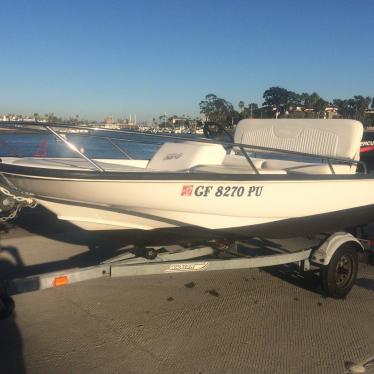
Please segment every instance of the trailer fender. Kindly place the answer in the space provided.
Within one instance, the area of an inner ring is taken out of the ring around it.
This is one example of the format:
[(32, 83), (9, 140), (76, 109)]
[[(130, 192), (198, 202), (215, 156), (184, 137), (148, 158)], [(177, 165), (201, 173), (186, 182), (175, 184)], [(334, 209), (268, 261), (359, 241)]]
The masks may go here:
[(355, 247), (358, 252), (363, 252), (364, 250), (363, 246), (360, 241), (351, 234), (344, 232), (336, 232), (328, 237), (322, 244), (322, 245), (312, 252), (311, 257), (311, 262), (321, 265), (328, 265), (332, 257), (341, 245), (348, 243), (350, 243)]

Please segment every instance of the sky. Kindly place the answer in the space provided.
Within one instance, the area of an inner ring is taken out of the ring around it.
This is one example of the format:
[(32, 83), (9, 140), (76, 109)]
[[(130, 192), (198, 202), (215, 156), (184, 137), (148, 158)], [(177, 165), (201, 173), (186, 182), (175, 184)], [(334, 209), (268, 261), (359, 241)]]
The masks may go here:
[(324, 99), (349, 98), (356, 94), (374, 97), (374, 0), (322, 0), (306, 1), (195, 0), (0, 0), (0, 113), (54, 113), (59, 116), (79, 116), (86, 119), (98, 120), (110, 115), (123, 118), (136, 114), (139, 120), (150, 120), (164, 114), (199, 116), (199, 103), (207, 94), (214, 93), (237, 106), (238, 101), (262, 103), (263, 92), (271, 86), (280, 86), (299, 93), (317, 91)]

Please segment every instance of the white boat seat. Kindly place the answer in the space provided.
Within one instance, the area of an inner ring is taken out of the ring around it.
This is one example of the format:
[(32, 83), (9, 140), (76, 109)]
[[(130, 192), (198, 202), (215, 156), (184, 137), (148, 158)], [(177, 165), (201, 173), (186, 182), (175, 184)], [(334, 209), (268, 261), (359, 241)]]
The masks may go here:
[[(218, 173), (223, 174), (255, 174), (255, 171), (251, 168), (248, 163), (244, 166), (238, 166), (216, 165), (202, 165), (194, 167), (191, 171), (194, 172)], [(286, 170), (263, 169), (257, 168), (258, 172), (261, 174), (287, 174)]]
[(329, 120), (319, 119), (244, 119), (239, 122), (236, 128), (234, 136), (234, 142), (251, 145), (305, 153), (312, 155), (320, 155), (326, 157), (338, 157), (354, 159), (359, 150), (360, 144), (363, 134), (363, 126), (359, 121), (343, 119), (333, 119)]
[[(289, 174), (317, 174), (321, 175), (326, 174), (333, 174), (328, 164), (308, 164), (310, 165), (293, 167), (285, 169)], [(333, 169), (335, 174), (354, 174), (356, 171), (356, 167), (343, 164), (332, 164)]]
[(149, 162), (146, 169), (150, 169), (164, 171), (169, 171), (186, 170), (198, 165), (221, 165), (226, 155), (226, 151), (223, 146), (219, 144), (199, 143), (200, 142), (186, 141), (188, 142), (172, 143), (164, 143)]
[[(236, 128), (234, 136), (234, 142), (239, 143), (268, 148), (273, 148), (281, 150), (299, 152), (311, 155), (326, 157), (344, 158), (359, 161), (359, 154), (360, 144), (363, 134), (363, 126), (359, 121), (343, 119), (333, 119), (329, 120), (319, 119), (244, 119), (239, 122)], [(297, 170), (291, 165), (292, 161), (281, 160), (275, 165), (274, 160), (264, 162), (261, 167), (265, 169), (284, 169), (290, 172), (318, 174), (332, 173), (328, 164), (315, 162), (308, 163), (303, 167), (298, 167), (302, 164), (296, 165)], [(355, 173), (357, 167), (348, 165), (340, 165), (334, 165), (335, 172), (341, 174), (348, 174)], [(253, 148), (253, 152), (261, 152), (265, 153), (268, 151), (260, 151)]]
[[(274, 170), (282, 169), (288, 172), (286, 173), (296, 173), (319, 174), (332, 174), (331, 167), (326, 163), (310, 163), (294, 161), (284, 160), (268, 160), (263, 162), (262, 167), (264, 169)], [(356, 171), (356, 166), (347, 164), (332, 164), (333, 169), (336, 174), (354, 174)]]
[[(232, 154), (227, 154), (223, 161), (223, 165), (230, 166), (243, 166), (249, 168), (247, 167), (251, 168), (247, 160), (244, 156), (240, 155)], [(264, 161), (264, 159), (254, 158), (256, 157), (251, 157), (251, 160), (257, 169), (261, 168)]]

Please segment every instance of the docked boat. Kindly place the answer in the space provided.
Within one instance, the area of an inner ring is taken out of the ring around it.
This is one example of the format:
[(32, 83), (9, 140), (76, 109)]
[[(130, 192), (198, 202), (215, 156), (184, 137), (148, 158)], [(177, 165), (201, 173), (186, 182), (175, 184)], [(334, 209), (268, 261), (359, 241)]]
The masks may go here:
[(341, 230), (365, 224), (374, 220), (374, 174), (358, 171), (360, 142), (364, 133), (361, 122), (350, 120), (270, 119), (246, 119), (239, 122), (234, 133), (234, 141), (230, 143), (199, 139), (173, 142), (173, 136), (163, 136), (166, 140), (149, 160), (89, 158), (66, 139), (58, 134), (58, 125), (43, 125), (80, 157), (60, 158), (38, 157), (1, 157), (0, 168), (1, 184), (14, 194), (32, 199), (56, 214), (59, 219), (66, 220), (86, 230), (160, 229), (182, 227), (196, 227), (229, 236), (258, 236), (278, 238)]

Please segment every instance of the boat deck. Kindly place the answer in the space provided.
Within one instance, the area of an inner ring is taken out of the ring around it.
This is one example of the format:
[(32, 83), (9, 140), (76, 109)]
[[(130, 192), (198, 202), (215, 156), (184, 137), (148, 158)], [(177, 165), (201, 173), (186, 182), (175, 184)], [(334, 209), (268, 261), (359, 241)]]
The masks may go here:
[[(361, 264), (356, 286), (345, 300), (324, 299), (316, 290), (314, 279), (305, 279), (292, 272), (288, 266), (271, 269), (258, 269), (126, 278), (104, 278), (75, 284), (65, 287), (14, 296), (17, 307), (15, 316), (0, 322), (0, 371), (6, 373), (120, 372), (125, 373), (293, 373), (347, 373), (346, 366), (350, 361), (360, 365), (374, 357), (374, 266)], [(10, 277), (50, 271), (60, 268), (87, 266), (116, 253), (121, 243), (109, 238), (88, 236), (66, 223), (53, 221), (50, 214), (38, 210), (21, 216), (17, 226), (1, 232), (0, 272)], [(144, 234), (133, 230), (127, 240), (142, 242)], [(365, 372), (374, 373), (373, 366)]]

